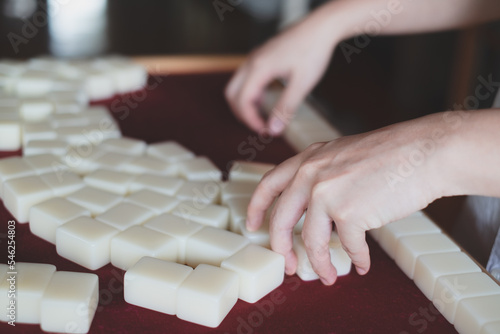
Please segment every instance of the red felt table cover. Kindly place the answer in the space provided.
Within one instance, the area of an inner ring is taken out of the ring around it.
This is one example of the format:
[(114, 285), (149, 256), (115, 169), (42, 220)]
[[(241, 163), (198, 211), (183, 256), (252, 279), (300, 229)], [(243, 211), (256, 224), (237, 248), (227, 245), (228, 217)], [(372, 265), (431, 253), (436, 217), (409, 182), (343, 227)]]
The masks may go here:
[[(109, 264), (94, 272), (99, 276), (100, 300), (90, 333), (316, 333), (455, 333), (454, 329), (436, 310), (414, 284), (380, 248), (369, 238), (372, 262), (371, 271), (365, 276), (359, 276), (353, 270), (350, 275), (339, 278), (334, 286), (325, 287), (319, 281), (303, 282), (296, 276), (287, 276), (283, 285), (254, 305), (239, 301), (218, 328), (213, 329), (182, 321), (175, 317), (127, 304), (123, 298), (123, 271)], [(231, 113), (223, 97), (223, 89), (230, 76), (226, 73), (196, 75), (174, 75), (151, 79), (147, 90), (113, 98), (100, 103), (107, 105), (120, 125), (123, 135), (145, 140), (149, 143), (167, 140), (176, 140), (199, 155), (206, 155), (223, 170), (227, 170), (227, 165), (229, 161), (252, 159), (265, 162), (278, 163), (294, 154), (293, 150), (281, 139), (259, 138), (236, 120)], [(28, 224), (16, 224), (16, 261), (47, 263), (55, 264), (57, 269), (81, 272), (90, 271), (57, 255), (55, 246), (31, 234)], [(7, 221), (13, 218), (0, 203), (0, 262), (7, 263)], [(17, 325), (13, 327), (0, 322), (0, 333), (37, 333), (41, 331), (39, 325)], [(2, 152), (0, 158), (14, 154)]]

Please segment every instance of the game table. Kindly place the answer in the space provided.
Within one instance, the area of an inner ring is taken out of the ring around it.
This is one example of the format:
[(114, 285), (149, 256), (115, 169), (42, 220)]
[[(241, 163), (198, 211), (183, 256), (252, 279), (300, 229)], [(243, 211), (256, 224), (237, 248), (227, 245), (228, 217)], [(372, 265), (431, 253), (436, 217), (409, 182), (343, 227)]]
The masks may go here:
[[(128, 304), (123, 299), (123, 271), (109, 264), (95, 272), (99, 277), (99, 305), (89, 333), (326, 333), (440, 333), (456, 333), (454, 327), (446, 321), (415, 285), (381, 249), (371, 238), (367, 236), (372, 262), (370, 273), (360, 277), (353, 269), (349, 275), (342, 277), (331, 287), (323, 286), (319, 281), (303, 282), (296, 276), (286, 276), (282, 285), (257, 303), (251, 304), (239, 300), (219, 327), (212, 329), (183, 321), (175, 317)], [(145, 90), (97, 102), (108, 107), (120, 125), (123, 135), (144, 140), (149, 143), (173, 139), (199, 155), (206, 155), (226, 172), (231, 161), (250, 159), (239, 148), (242, 143), (254, 149), (255, 161), (279, 163), (296, 153), (282, 138), (259, 142), (259, 137), (236, 120), (224, 99), (223, 90), (235, 67), (242, 61), (243, 57), (138, 57), (137, 61), (145, 64), (152, 75)], [(92, 272), (57, 255), (55, 246), (31, 234), (28, 224), (16, 224), (16, 261), (56, 264), (57, 270)], [(7, 263), (7, 222), (13, 218), (0, 203), (0, 262)], [(14, 327), (0, 322), (0, 333), (40, 333), (40, 326), (18, 324)], [(22, 152), (1, 152), (0, 157), (19, 154)]]

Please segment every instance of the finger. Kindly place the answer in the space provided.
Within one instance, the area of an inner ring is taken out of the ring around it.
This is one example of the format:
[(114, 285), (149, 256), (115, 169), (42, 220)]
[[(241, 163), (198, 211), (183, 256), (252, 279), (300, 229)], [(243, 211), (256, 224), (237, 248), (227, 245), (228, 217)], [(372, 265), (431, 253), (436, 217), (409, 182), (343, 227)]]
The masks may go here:
[(241, 87), (245, 77), (248, 71), (248, 67), (247, 62), (238, 68), (238, 69), (233, 75), (225, 89), (225, 96), (234, 112), (236, 109), (234, 108), (236, 100), (236, 97)]
[(343, 247), (351, 259), (359, 275), (363, 275), (367, 273), (370, 267), (370, 262), (369, 249), (365, 239), (366, 235), (365, 231), (353, 222), (336, 223), (336, 229)]
[(237, 96), (235, 105), (239, 118), (253, 130), (257, 132), (263, 132), (265, 128), (265, 122), (260, 115), (258, 108), (258, 101), (260, 100), (263, 93), (268, 84), (274, 79), (272, 72), (268, 71), (264, 71), (257, 68), (248, 69), (248, 73), (245, 77)]
[(268, 125), (271, 135), (277, 136), (283, 132), (286, 127), (291, 121), (300, 102), (305, 98), (307, 91), (303, 84), (296, 74), (291, 77), (289, 82), (277, 103), (273, 109), (272, 113), (268, 121)]
[(247, 209), (247, 217), (246, 226), (249, 231), (254, 231), (258, 229), (262, 223), (268, 210), (277, 196), (284, 190), (296, 172), (302, 160), (302, 154), (298, 154), (282, 163), (266, 174), (262, 179), (253, 194)]
[(318, 275), (323, 284), (328, 285), (333, 285), (337, 277), (337, 272), (331, 262), (329, 244), (332, 232), (332, 222), (329, 216), (318, 201), (313, 200), (309, 204), (302, 232), (302, 236), (306, 249), (307, 254), (313, 269)]
[(296, 272), (297, 262), (296, 256), (293, 251), (293, 231), (294, 227), (297, 223), (306, 209), (309, 199), (311, 180), (302, 178), (302, 174), (296, 173), (292, 180), (279, 197), (273, 210), (270, 223), (270, 241), (271, 247), (274, 251), (284, 255), (286, 260), (286, 270), (287, 274), (292, 274)]

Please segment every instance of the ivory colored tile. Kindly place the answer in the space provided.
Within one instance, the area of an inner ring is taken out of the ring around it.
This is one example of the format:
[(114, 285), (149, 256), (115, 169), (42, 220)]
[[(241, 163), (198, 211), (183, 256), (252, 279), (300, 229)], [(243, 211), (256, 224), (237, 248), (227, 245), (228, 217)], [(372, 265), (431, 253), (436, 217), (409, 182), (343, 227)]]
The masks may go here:
[(174, 196), (179, 190), (183, 185), (185, 181), (179, 178), (170, 176), (162, 176), (150, 174), (143, 174), (138, 176), (130, 183), (129, 191), (132, 193), (145, 189), (151, 190), (170, 196)]
[(190, 200), (196, 203), (200, 203), (217, 204), (219, 201), (221, 189), (220, 183), (215, 181), (185, 181), (175, 194), (175, 196), (181, 200)]
[(17, 96), (22, 97), (34, 97), (43, 96), (47, 94), (52, 89), (53, 83), (52, 77), (47, 73), (43, 71), (29, 70), (24, 72), (18, 76), (14, 87), (14, 91)]
[(247, 302), (252, 303), (256, 302), (282, 284), (284, 279), (285, 263), (284, 257), (280, 254), (256, 245), (249, 245), (244, 248), (225, 260), (221, 264), (221, 268), (229, 270), (238, 274), (239, 278), (239, 298)]
[(34, 175), (36, 172), (25, 160), (20, 157), (11, 157), (9, 158), (0, 159), (0, 197), (3, 197), (3, 185), (6, 181), (10, 179)]
[(85, 187), (71, 194), (67, 197), (68, 200), (89, 210), (94, 217), (103, 213), (119, 203), (123, 200), (123, 197), (117, 195), (109, 192), (97, 189), (91, 187), (85, 186)]
[(222, 229), (227, 229), (229, 220), (229, 209), (226, 207), (217, 205), (209, 204), (203, 204), (199, 205), (194, 203), (191, 201), (183, 201), (177, 205), (172, 212), (173, 214), (185, 219), (191, 220), (207, 226), (210, 226)]
[(225, 204), (228, 208), (230, 213), (229, 216), (229, 230), (235, 233), (242, 234), (242, 228), (245, 223), (247, 215), (247, 211), (248, 205), (251, 199), (250, 197), (235, 197), (227, 200)]
[(128, 191), (130, 185), (135, 178), (135, 176), (127, 173), (115, 171), (106, 170), (102, 169), (98, 169), (84, 177), (84, 182), (89, 185), (93, 187), (111, 192), (120, 195), (126, 195)]
[(176, 262), (177, 257), (178, 245), (176, 239), (167, 235), (155, 231), (142, 226), (133, 226), (128, 229), (117, 234), (111, 241), (111, 262), (114, 266), (123, 270), (127, 270), (143, 257), (146, 256), (157, 258), (163, 260)]
[(194, 267), (202, 263), (218, 266), (220, 266), (221, 262), (249, 244), (249, 241), (245, 238), (237, 234), (224, 230), (207, 226), (189, 237), (186, 243), (186, 263), (191, 266)]
[(412, 216), (406, 218), (384, 225), (380, 230), (379, 244), (386, 253), (393, 259), (395, 258), (398, 239), (404, 236), (412, 235), (436, 233), (441, 233), (441, 229), (434, 224), (431, 220), (424, 216), (418, 217), (410, 217)]
[(57, 139), (51, 140), (32, 140), (25, 144), (23, 148), (23, 155), (26, 156), (44, 154), (52, 154), (58, 156), (62, 156), (67, 153), (68, 149), (67, 143), (63, 140)]
[(62, 166), (61, 162), (60, 157), (50, 154), (42, 154), (38, 155), (27, 156), (23, 158), (33, 169), (36, 173), (38, 175), (44, 174), (49, 172), (53, 172), (57, 170)]
[(460, 333), (480, 333), (482, 327), (491, 322), (498, 321), (500, 320), (500, 295), (493, 295), (487, 296), (465, 298), (459, 302), (457, 308), (454, 325), (456, 330)]
[(413, 235), (403, 237), (398, 240), (398, 244), (396, 248), (396, 255), (395, 259), (396, 263), (405, 274), (412, 279), (414, 278), (414, 272), (417, 259), (420, 255), (429, 254), (451, 252), (456, 252), (460, 251), (459, 247), (447, 236), (440, 233), (433, 234)]
[(146, 144), (144, 141), (132, 138), (121, 137), (123, 138), (113, 138), (107, 139), (100, 144), (100, 148), (111, 152), (118, 153), (135, 156), (140, 156), (144, 154), (146, 150)]
[(84, 83), (85, 90), (87, 94), (91, 100), (100, 100), (110, 98), (115, 95), (115, 91), (113, 82), (110, 76), (100, 71), (94, 69), (88, 68), (86, 70), (85, 68), (86, 76)]
[(22, 137), (23, 145), (26, 145), (29, 141), (36, 140), (52, 140), (56, 139), (57, 135), (49, 122), (39, 122), (35, 123), (24, 123), (22, 129)]
[(90, 217), (90, 211), (67, 200), (64, 198), (56, 197), (38, 204), (30, 208), (29, 223), (29, 227), (31, 232), (41, 238), (53, 244), (56, 244), (56, 228), (78, 217), (87, 216), (85, 217)]
[(177, 165), (171, 164), (159, 159), (147, 156), (140, 156), (129, 162), (122, 167), (123, 171), (134, 174), (142, 174), (146, 173), (151, 174), (165, 176), (178, 176), (178, 169)]
[(269, 171), (276, 166), (273, 164), (257, 162), (243, 161), (236, 161), (232, 166), (229, 172), (229, 179), (232, 181), (242, 181), (259, 182), (265, 173)]
[(100, 154), (94, 159), (95, 163), (100, 169), (104, 169), (116, 171), (123, 171), (125, 166), (134, 158), (132, 156), (120, 153), (108, 152), (100, 149)]
[(480, 334), (496, 334), (500, 333), (500, 318), (499, 320), (488, 323), (483, 326), (481, 330)]
[(180, 319), (213, 328), (218, 327), (229, 312), (236, 303), (238, 298), (239, 284), (238, 275), (230, 271), (209, 265), (204, 264), (200, 264), (184, 281), (179, 288), (177, 296), (177, 315)]
[(99, 291), (98, 276), (94, 274), (62, 271), (58, 271), (54, 273), (50, 282), (46, 289), (41, 302), (41, 327), (43, 331), (61, 333), (87, 333), (90, 328), (98, 305), (99, 295)]
[(80, 176), (70, 171), (62, 170), (62, 171), (43, 174), (40, 176), (43, 181), (48, 184), (56, 196), (66, 196), (79, 190), (85, 187), (85, 184)]
[(25, 99), (21, 101), (19, 108), (20, 115), (23, 120), (29, 122), (38, 122), (43, 121), (48, 119), (50, 115), (54, 112), (54, 106), (52, 102), (43, 98), (33, 98), (31, 99)]
[(124, 201), (136, 204), (137, 205), (142, 206), (154, 212), (155, 215), (159, 215), (163, 213), (172, 211), (179, 203), (179, 201), (177, 198), (159, 193), (155, 191), (145, 189), (134, 193), (125, 198)]
[(119, 233), (119, 230), (89, 217), (79, 217), (68, 222), (60, 226), (56, 229), (56, 250), (59, 255), (88, 269), (92, 270), (96, 270), (104, 266), (110, 262), (110, 246), (111, 240), (115, 235)]
[(158, 143), (150, 144), (147, 149), (147, 155), (163, 160), (169, 163), (176, 163), (185, 160), (191, 159), (195, 157), (194, 153), (190, 151), (180, 144), (176, 142), (172, 141), (167, 141)]
[(465, 298), (475, 297), (489, 295), (500, 294), (500, 286), (493, 281), (489, 276), (482, 272), (475, 272), (471, 273), (446, 275), (437, 278), (432, 299), (433, 303), (440, 312), (449, 322), (453, 324), (455, 320), (455, 315), (457, 306), (460, 301)]
[(141, 206), (128, 202), (121, 202), (96, 217), (96, 219), (117, 229), (123, 231), (130, 227), (135, 225), (139, 225), (145, 222), (151, 218), (155, 215), (153, 211)]
[(55, 196), (52, 190), (39, 176), (28, 176), (20, 178), (12, 179), (5, 182), (3, 188), (3, 200), (5, 206), (17, 220), (20, 223), (24, 223), (28, 222), (29, 216), (29, 211), (31, 207), (45, 201)]
[(191, 267), (176, 263), (157, 259), (149, 257), (143, 257), (125, 273), (124, 280), (124, 299), (128, 303), (160, 312), (172, 315), (177, 314), (177, 293), (180, 286), (185, 279), (190, 275), (193, 270)]
[(2, 110), (0, 110), (0, 151), (16, 151), (20, 149), (22, 145), (22, 124), (19, 115), (16, 111), (12, 112), (5, 112)]
[[(0, 321), (6, 322), (11, 320), (8, 314), (11, 300), (15, 302), (15, 323), (36, 324), (40, 323), (41, 302), (42, 296), (50, 281), (56, 269), (55, 265), (47, 264), (17, 262), (15, 270), (16, 274), (7, 274), (7, 278), (15, 278), (11, 281), (7, 279), (0, 281), (0, 304), (3, 310), (0, 313)], [(13, 290), (10, 286), (12, 282), (15, 284), (15, 297), (9, 299), (9, 292)]]
[(90, 124), (90, 120), (86, 117), (85, 117), (83, 113), (57, 113), (52, 115), (49, 119), (49, 121), (53, 128), (56, 129), (63, 127), (79, 127), (86, 126)]
[(226, 204), (229, 199), (234, 198), (247, 197), (251, 197), (256, 188), (258, 184), (254, 182), (240, 181), (228, 181), (221, 184), (222, 193), (221, 194), (221, 203)]
[(464, 252), (449, 252), (447, 253), (441, 253), (421, 255), (417, 258), (414, 273), (414, 282), (428, 299), (432, 299), (436, 282), (439, 277), (444, 275), (480, 272), (481, 270), (478, 265), (473, 262)]
[(269, 220), (270, 219), (265, 219), (259, 229), (255, 231), (249, 231), (246, 227), (246, 219), (239, 221), (240, 228), (239, 229), (241, 234), (253, 244), (268, 248), (270, 248)]
[[(307, 255), (304, 243), (300, 235), (293, 235), (293, 249), (298, 258), (297, 275), (304, 281), (309, 281), (319, 279), (319, 276), (314, 271)], [(331, 262), (337, 271), (337, 276), (343, 276), (349, 274), (351, 267), (351, 260), (340, 244), (340, 241), (336, 232), (332, 232), (332, 234), (329, 245)]]
[(202, 229), (204, 225), (167, 213), (165, 213), (151, 219), (144, 224), (144, 227), (160, 232), (175, 238), (178, 243), (178, 253), (177, 262), (181, 263), (185, 263), (186, 243), (189, 237)]
[(178, 163), (180, 175), (188, 180), (193, 181), (220, 181), (222, 178), (222, 173), (212, 161), (206, 157), (200, 156), (195, 158), (187, 160), (182, 161)]
[(98, 169), (99, 167), (103, 168), (95, 161), (106, 152), (97, 149), (91, 145), (82, 145), (84, 146), (70, 147), (68, 150), (61, 158), (62, 162), (73, 172), (80, 175), (85, 175), (90, 173)]

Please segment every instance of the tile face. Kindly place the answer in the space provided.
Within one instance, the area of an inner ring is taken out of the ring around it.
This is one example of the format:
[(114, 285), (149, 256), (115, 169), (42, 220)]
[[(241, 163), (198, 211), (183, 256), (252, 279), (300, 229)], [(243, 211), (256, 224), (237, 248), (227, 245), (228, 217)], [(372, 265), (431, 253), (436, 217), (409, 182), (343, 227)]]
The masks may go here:
[(212, 227), (205, 227), (189, 237), (186, 244), (186, 263), (191, 266), (194, 267), (202, 263), (216, 266), (220, 266), (221, 262), (249, 244), (249, 241), (245, 238), (237, 234), (224, 230)]
[(282, 255), (256, 245), (249, 245), (244, 248), (222, 262), (220, 267), (234, 272), (238, 274), (239, 278), (239, 298), (247, 302), (252, 303), (256, 302), (276, 288), (281, 285), (284, 279), (284, 275), (285, 261)]
[(91, 218), (87, 217), (79, 217), (64, 224), (58, 227), (56, 231), (56, 248), (59, 255), (88, 269), (92, 270), (96, 270), (110, 262), (110, 243), (113, 236), (119, 233), (119, 230)]
[(182, 201), (172, 212), (173, 214), (185, 219), (197, 222), (204, 225), (209, 226), (216, 227), (222, 229), (227, 229), (229, 220), (229, 209), (226, 207), (217, 205), (209, 204), (195, 205), (189, 201)]
[(489, 276), (482, 272), (473, 272), (475, 273), (455, 274), (442, 276), (437, 278), (432, 299), (433, 303), (440, 312), (449, 322), (453, 324), (455, 320), (455, 315), (457, 306), (460, 300), (467, 298), (488, 295), (500, 294), (500, 286), (493, 281)]
[(19, 157), (12, 157), (10, 158), (0, 159), (0, 197), (4, 196), (3, 195), (3, 184), (8, 180), (13, 178), (17, 178), (32, 175), (34, 175), (36, 172), (25, 160)]
[(125, 273), (124, 282), (124, 299), (128, 303), (160, 312), (172, 315), (177, 314), (177, 293), (180, 286), (185, 279), (190, 275), (193, 270), (191, 267), (172, 262), (165, 261), (149, 257), (143, 257)]
[(491, 296), (485, 296), (468, 298), (461, 300), (458, 304), (456, 313), (454, 326), (459, 333), (480, 333), (482, 327), (491, 322), (498, 321), (500, 320), (500, 313), (497, 311), (500, 310), (500, 295), (493, 295)]
[(194, 153), (193, 153), (178, 143), (173, 141), (167, 141), (158, 143), (150, 144), (147, 149), (147, 153), (148, 155), (165, 161), (169, 163), (176, 163), (185, 160), (191, 159), (195, 157)]
[(499, 320), (488, 323), (483, 326), (481, 330), (480, 334), (495, 334), (500, 333), (500, 318)]
[(19, 150), (22, 146), (22, 128), (17, 111), (7, 116), (8, 113), (0, 112), (0, 151), (15, 151)]
[(142, 224), (154, 216), (154, 212), (146, 208), (132, 203), (126, 202), (122, 202), (102, 213), (95, 218), (100, 221), (121, 231), (125, 230), (130, 227), (136, 225)]
[(464, 252), (446, 252), (448, 253), (425, 254), (418, 257), (416, 262), (414, 274), (414, 281), (415, 283), (428, 299), (432, 299), (437, 278), (444, 275), (478, 272), (482, 271)]
[(144, 227), (160, 232), (175, 238), (178, 243), (178, 253), (177, 262), (181, 263), (185, 263), (186, 243), (189, 237), (203, 228), (203, 225), (168, 213), (166, 213), (147, 221), (144, 225)]
[(241, 234), (243, 225), (244, 225), (246, 220), (247, 212), (248, 205), (251, 199), (250, 197), (238, 197), (236, 198), (231, 198), (227, 200), (225, 204), (229, 209), (230, 214), (229, 221), (229, 228), (232, 232)]
[(135, 156), (139, 156), (144, 154), (146, 150), (146, 144), (144, 141), (132, 138), (121, 137), (123, 138), (111, 138), (104, 141), (99, 147), (107, 151), (113, 152)]
[(167, 235), (155, 231), (142, 226), (134, 226), (121, 232), (114, 237), (111, 242), (111, 262), (114, 266), (123, 270), (127, 270), (143, 257), (147, 256), (169, 261), (176, 261), (177, 257), (178, 244), (176, 239)]
[(19, 112), (21, 117), (24, 121), (31, 122), (37, 122), (47, 120), (54, 111), (54, 105), (49, 101), (42, 98), (31, 98), (29, 99), (23, 99), (19, 107)]
[(51, 280), (42, 298), (41, 305), (41, 327), (43, 331), (62, 333), (88, 333), (98, 305), (98, 276), (94, 274), (62, 271), (57, 271), (53, 275)]
[(27, 143), (23, 148), (23, 156), (37, 155), (42, 154), (52, 154), (58, 156), (63, 156), (68, 150), (68, 144), (64, 140), (56, 139), (49, 140), (32, 140)]
[(64, 198), (56, 197), (49, 200), (33, 206), (30, 210), (29, 223), (30, 231), (39, 237), (53, 244), (56, 242), (56, 229), (67, 222), (76, 218), (84, 216), (89, 218), (91, 214), (90, 211), (67, 200)]
[(54, 155), (50, 154), (43, 154), (39, 155), (34, 155), (23, 158), (35, 171), (37, 175), (44, 174), (50, 172), (54, 172), (60, 169), (61, 163), (60, 158)]
[(131, 183), (129, 187), (129, 192), (132, 193), (145, 189), (151, 190), (170, 196), (174, 196), (179, 190), (183, 185), (185, 181), (181, 179), (176, 177), (155, 175), (146, 173), (137, 176)]
[[(297, 271), (297, 275), (304, 281), (309, 281), (319, 279), (319, 276), (314, 271), (307, 255), (304, 243), (300, 235), (293, 235), (293, 249), (298, 258)], [(329, 243), (331, 263), (336, 268), (338, 276), (343, 276), (349, 274), (351, 267), (351, 260), (347, 254), (343, 249), (340, 243), (337, 233), (333, 232)]]
[(98, 156), (94, 160), (96, 165), (96, 169), (105, 169), (115, 171), (122, 171), (127, 164), (135, 158), (132, 156), (120, 153), (108, 152), (104, 150), (99, 150)]
[(177, 301), (177, 315), (180, 319), (213, 328), (218, 327), (223, 320), (235, 304), (238, 298), (239, 284), (238, 275), (230, 271), (209, 265), (201, 264), (187, 277), (178, 290)]
[(180, 175), (188, 180), (193, 181), (220, 181), (222, 178), (222, 172), (217, 168), (213, 162), (206, 157), (201, 156), (195, 158), (183, 161), (179, 163), (179, 171)]
[(159, 159), (147, 156), (142, 156), (134, 159), (123, 166), (123, 171), (133, 174), (142, 174), (146, 173), (155, 175), (168, 176), (178, 176), (178, 169), (177, 165), (171, 164)]
[(84, 182), (93, 187), (114, 193), (120, 195), (127, 195), (130, 185), (135, 178), (135, 176), (127, 173), (115, 171), (106, 170), (98, 169), (84, 177)]
[(413, 279), (416, 262), (417, 259), (420, 255), (436, 253), (452, 252), (456, 252), (460, 251), (459, 247), (448, 237), (439, 232), (435, 234), (415, 235), (402, 237), (398, 240), (398, 244), (396, 250), (396, 255), (395, 259), (396, 263), (407, 276)]
[(5, 206), (17, 220), (20, 223), (28, 223), (30, 207), (54, 197), (52, 189), (38, 176), (28, 176), (23, 178), (11, 179), (4, 183), (3, 190), (3, 200)]
[[(6, 279), (0, 282), (0, 305), (4, 310), (8, 310), (11, 300), (15, 300), (15, 317), (16, 323), (36, 324), (40, 323), (41, 299), (56, 269), (54, 265), (48, 264), (30, 263), (18, 262), (16, 265), (16, 274), (11, 275), (7, 273), (7, 277), (14, 277), (14, 280), (10, 281)], [(11, 282), (15, 282), (16, 288), (15, 298), (9, 298), (10, 286)], [(10, 321), (7, 315), (7, 311), (0, 312), (0, 320), (5, 322)]]
[(254, 182), (240, 181), (228, 181), (221, 184), (222, 193), (221, 196), (221, 203), (226, 204), (229, 199), (234, 198), (238, 198), (245, 197), (243, 198), (251, 197), (256, 188), (258, 183)]
[(123, 199), (122, 197), (112, 193), (90, 187), (87, 186), (74, 193), (70, 194), (67, 198), (68, 200), (89, 210), (94, 217), (108, 210), (122, 201)]
[(411, 216), (385, 225), (379, 229), (380, 236), (378, 241), (380, 245), (389, 256), (394, 260), (398, 239), (404, 236), (422, 234), (441, 233), (441, 229), (428, 218), (424, 216), (416, 217)]
[(40, 175), (40, 177), (44, 182), (48, 184), (56, 196), (66, 196), (79, 190), (84, 188), (85, 184), (80, 176), (74, 173), (66, 170), (61, 171), (48, 173)]
[(236, 161), (231, 168), (229, 174), (229, 179), (232, 181), (244, 181), (259, 182), (264, 174), (274, 168), (276, 166), (273, 164), (244, 161)]
[(219, 182), (213, 181), (186, 181), (178, 190), (174, 195), (181, 200), (190, 201), (194, 203), (201, 203), (216, 204), (219, 202), (221, 187)]
[(155, 191), (145, 189), (136, 192), (126, 197), (124, 201), (136, 204), (137, 205), (142, 206), (152, 211), (157, 215), (172, 211), (179, 203), (179, 201), (177, 198), (159, 193)]
[(22, 135), (23, 147), (30, 141), (35, 140), (52, 140), (56, 139), (57, 135), (50, 123), (51, 122), (38, 122), (36, 123), (24, 123), (22, 130)]

